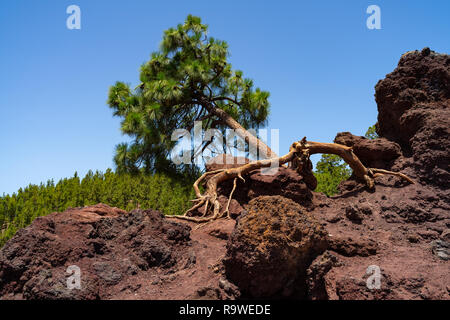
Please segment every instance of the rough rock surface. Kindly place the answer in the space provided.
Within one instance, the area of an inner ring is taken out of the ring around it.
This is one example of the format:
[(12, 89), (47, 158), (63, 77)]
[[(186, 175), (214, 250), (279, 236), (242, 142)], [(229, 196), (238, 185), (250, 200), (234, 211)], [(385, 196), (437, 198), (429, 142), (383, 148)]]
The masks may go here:
[[(70, 209), (62, 213), (55, 213), (37, 219), (28, 227), (18, 232), (0, 251), (0, 299), (172, 299), (225, 298), (229, 295), (218, 286), (220, 274), (212, 268), (225, 249), (227, 235), (231, 232), (233, 224), (210, 225), (202, 234), (191, 233), (191, 227), (165, 218), (160, 212), (151, 210), (136, 210), (129, 213), (119, 209), (100, 204), (92, 207)], [(67, 268), (72, 265), (79, 267), (81, 272), (81, 289), (69, 289), (66, 283), (71, 274), (66, 273)]]
[[(244, 175), (245, 183), (238, 179), (237, 182), (237, 190), (233, 195), (229, 210), (232, 217), (237, 217), (244, 211), (244, 207), (248, 204), (251, 199), (263, 195), (281, 195), (298, 203), (304, 206), (309, 207), (313, 206), (312, 200), (314, 196), (305, 182), (303, 177), (290, 168), (281, 167), (274, 169), (277, 171), (266, 171), (258, 169), (253, 171), (248, 174)], [(233, 181), (229, 180), (219, 185), (218, 189), (219, 199), (221, 206), (221, 213), (225, 210), (233, 185)], [(229, 163), (225, 164), (216, 164), (207, 167), (212, 171), (217, 169), (237, 167), (241, 165)], [(204, 206), (202, 206), (191, 214), (195, 215), (202, 215), (204, 211)]]
[[(406, 186), (396, 186), (396, 177), (377, 178), (378, 184), (374, 193), (361, 188), (328, 198), (315, 193), (319, 205), (311, 212), (322, 224), (329, 236), (329, 250), (337, 259), (339, 264), (332, 266), (323, 276), (323, 291), (310, 296), (325, 299), (450, 299), (450, 295), (447, 287), (450, 282), (449, 263), (444, 257), (447, 253), (445, 237), (450, 225), (450, 209), (433, 187), (417, 184)], [(369, 275), (366, 275), (367, 268), (373, 264), (381, 269), (381, 289), (369, 289), (366, 285)]]
[[(449, 256), (450, 212), (449, 173), (450, 149), (449, 80), (450, 56), (437, 54), (427, 49), (402, 55), (398, 68), (375, 86), (379, 113), (377, 128), (381, 138), (371, 140), (347, 133), (339, 133), (334, 142), (352, 146), (355, 153), (366, 166), (404, 172), (416, 180), (415, 184), (409, 185), (397, 177), (387, 176), (376, 178), (376, 192), (370, 192), (363, 186), (352, 179), (341, 184), (341, 194), (331, 198), (315, 193), (309, 202), (296, 201), (320, 222), (328, 235), (328, 250), (314, 260), (306, 272), (307, 298), (312, 299), (450, 299), (450, 273)], [(367, 282), (370, 276), (366, 268), (372, 265), (379, 267), (381, 276), (381, 289), (368, 289)]]
[(392, 166), (393, 160), (397, 159), (401, 154), (401, 147), (396, 143), (383, 138), (379, 138), (371, 140), (361, 136), (357, 136), (353, 135), (349, 132), (341, 132), (343, 133), (338, 133), (334, 140), (335, 143), (342, 144), (353, 148), (354, 152), (365, 166), (377, 168), (387, 168)]
[(402, 56), (396, 69), (377, 83), (375, 96), (379, 112), (377, 130), (380, 136), (398, 143), (407, 157), (413, 156), (400, 167), (413, 166), (420, 179), (436, 186), (448, 188), (450, 179), (449, 167), (450, 163), (450, 112), (450, 56), (446, 54), (438, 54), (425, 47), (421, 52), (417, 51), (409, 52)]
[[(0, 299), (227, 299), (250, 298), (363, 299), (450, 299), (450, 200), (449, 181), (450, 141), (449, 137), (450, 56), (435, 53), (426, 48), (403, 55), (397, 68), (376, 85), (376, 97), (379, 112), (377, 130), (382, 138), (371, 140), (345, 133), (337, 134), (335, 141), (352, 147), (366, 166), (404, 172), (415, 180), (416, 184), (409, 184), (394, 176), (376, 177), (376, 191), (370, 191), (353, 179), (342, 182), (339, 194), (330, 198), (309, 190), (305, 178), (288, 168), (280, 168), (275, 174), (267, 175), (257, 169), (245, 176), (246, 183), (239, 181), (231, 203), (231, 213), (237, 220), (218, 220), (201, 226), (165, 217), (153, 210), (136, 210), (129, 213), (103, 205), (72, 209), (36, 219), (30, 226), (19, 231), (0, 251)], [(68, 290), (66, 269), (74, 264), (81, 269), (81, 289)], [(219, 200), (224, 208), (233, 185), (230, 181), (219, 187)], [(379, 272), (380, 287), (368, 286)], [(209, 171), (223, 167), (220, 161), (207, 166)], [(232, 167), (248, 160), (243, 159), (225, 162)]]
[(260, 196), (250, 201), (245, 214), (240, 216), (228, 243), (227, 254), (224, 263), (227, 277), (240, 288), (243, 295), (251, 298), (290, 297), (294, 296), (301, 297), (306, 297), (306, 287), (305, 278), (306, 270), (314, 258), (327, 248), (327, 234), (318, 222), (299, 205), (292, 200), (279, 196)]

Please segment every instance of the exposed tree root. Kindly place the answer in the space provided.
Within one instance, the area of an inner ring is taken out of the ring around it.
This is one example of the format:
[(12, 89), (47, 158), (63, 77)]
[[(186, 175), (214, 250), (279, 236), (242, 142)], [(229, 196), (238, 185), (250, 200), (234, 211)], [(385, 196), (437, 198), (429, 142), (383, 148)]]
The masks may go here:
[(231, 218), (229, 210), (229, 208), (232, 198), (232, 196), (236, 188), (236, 186), (237, 178), (234, 178), (232, 192), (231, 190), (230, 194), (226, 207), (224, 214), (225, 215), (226, 213), (227, 217), (227, 218)]
[(373, 177), (376, 178), (374, 177), (380, 176), (386, 174), (394, 175), (402, 178), (408, 181), (409, 183), (414, 184), (414, 180), (413, 180), (406, 175), (402, 173), (389, 171), (387, 170), (376, 168), (370, 168), (370, 169), (373, 173)]
[[(340, 156), (352, 169), (355, 175), (360, 181), (364, 182), (369, 189), (374, 189), (375, 185), (375, 177), (388, 174), (400, 177), (411, 183), (415, 183), (412, 179), (401, 173), (375, 168), (366, 168), (354, 153), (351, 147), (334, 143), (324, 143), (308, 141), (304, 138), (300, 141), (293, 143), (288, 154), (270, 159), (260, 160), (251, 162), (236, 168), (223, 169), (207, 172), (200, 177), (193, 185), (197, 198), (193, 201), (198, 202), (183, 215), (179, 216), (169, 216), (171, 217), (199, 223), (205, 223), (216, 219), (222, 216), (230, 217), (229, 206), (234, 192), (236, 188), (236, 183), (238, 178), (246, 182), (242, 176), (256, 169), (269, 167), (273, 164), (278, 167), (289, 162), (291, 168), (295, 169), (300, 173), (306, 170), (312, 170), (310, 159), (310, 155), (319, 153), (324, 154), (334, 154)], [(220, 215), (220, 204), (218, 200), (217, 189), (219, 184), (234, 178), (233, 188), (230, 194), (224, 213)], [(189, 213), (199, 208), (205, 204), (204, 214), (200, 217), (188, 216)], [(207, 178), (205, 191), (202, 195), (198, 186), (200, 182)], [(212, 204), (212, 209), (208, 210), (208, 204)]]

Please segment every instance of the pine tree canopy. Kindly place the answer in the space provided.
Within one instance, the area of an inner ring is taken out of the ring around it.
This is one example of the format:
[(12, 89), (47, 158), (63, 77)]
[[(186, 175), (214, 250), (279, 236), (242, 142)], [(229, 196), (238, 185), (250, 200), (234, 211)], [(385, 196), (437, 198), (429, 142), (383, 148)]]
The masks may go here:
[[(165, 31), (159, 51), (151, 53), (151, 59), (140, 67), (140, 85), (133, 89), (127, 84), (119, 81), (109, 89), (108, 104), (114, 111), (114, 115), (122, 118), (121, 127), (122, 132), (132, 137), (133, 142), (120, 144), (116, 147), (115, 163), (119, 172), (136, 172), (141, 169), (146, 172), (159, 172), (171, 169), (181, 169), (169, 160), (169, 155), (177, 143), (170, 138), (175, 129), (185, 129), (191, 132), (195, 121), (201, 121), (203, 130), (214, 128), (223, 131), (227, 128), (233, 128), (232, 121), (225, 118), (229, 115), (244, 128), (258, 128), (266, 124), (269, 111), (268, 92), (255, 88), (252, 80), (244, 77), (242, 71), (233, 70), (227, 59), (229, 55), (227, 43), (207, 35), (208, 25), (202, 24), (200, 18), (189, 15), (184, 23)], [(206, 147), (207, 142), (203, 142), (202, 148)]]

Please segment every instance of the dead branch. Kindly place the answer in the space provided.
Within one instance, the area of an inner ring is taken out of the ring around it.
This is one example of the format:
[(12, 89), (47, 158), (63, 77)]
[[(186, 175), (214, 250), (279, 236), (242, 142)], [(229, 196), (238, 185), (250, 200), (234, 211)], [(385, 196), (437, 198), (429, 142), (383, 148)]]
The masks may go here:
[[(352, 169), (355, 175), (360, 181), (364, 182), (369, 189), (374, 189), (375, 185), (374, 177), (387, 174), (400, 177), (411, 183), (415, 183), (412, 179), (401, 173), (375, 168), (366, 168), (354, 153), (351, 147), (334, 143), (325, 143), (306, 141), (306, 137), (300, 141), (296, 142), (291, 145), (289, 153), (281, 157), (275, 157), (271, 159), (260, 160), (251, 162), (236, 168), (222, 169), (204, 173), (193, 185), (197, 198), (193, 201), (198, 202), (183, 215), (179, 216), (169, 216), (176, 218), (200, 223), (204, 223), (220, 217), (220, 204), (218, 200), (217, 188), (219, 184), (229, 180), (234, 179), (233, 188), (231, 192), (223, 215), (229, 216), (229, 207), (233, 193), (235, 193), (237, 177), (245, 182), (242, 176), (254, 170), (269, 167), (273, 164), (278, 167), (288, 163), (300, 173), (305, 168), (310, 170), (310, 156), (313, 154), (334, 154), (340, 156)], [(189, 213), (199, 208), (205, 204), (205, 210), (202, 217), (196, 217), (188, 216)], [(200, 191), (198, 186), (200, 182), (208, 177), (203, 195)], [(208, 204), (212, 204), (212, 212), (208, 212)]]

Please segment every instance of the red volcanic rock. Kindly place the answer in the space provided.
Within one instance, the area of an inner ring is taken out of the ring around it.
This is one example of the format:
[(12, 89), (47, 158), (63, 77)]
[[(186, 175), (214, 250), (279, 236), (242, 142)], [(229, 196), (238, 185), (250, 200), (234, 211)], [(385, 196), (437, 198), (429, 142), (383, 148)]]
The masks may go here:
[(438, 54), (425, 47), (421, 52), (417, 51), (409, 52), (402, 56), (396, 69), (377, 83), (375, 96), (379, 111), (377, 129), (380, 136), (398, 143), (401, 147), (405, 156), (414, 158), (399, 166), (413, 166), (421, 180), (439, 186), (448, 188), (450, 179), (449, 167), (450, 163), (450, 142), (448, 138), (450, 134), (450, 56), (446, 54)]
[[(208, 287), (217, 295), (213, 298), (226, 298), (230, 296), (219, 286), (220, 275), (211, 268), (225, 251), (226, 238), (233, 228), (234, 223), (210, 225), (215, 231), (209, 230), (191, 233), (191, 229), (186, 223), (179, 223), (165, 218), (160, 212), (152, 210), (138, 210), (128, 213), (119, 209), (100, 204), (90, 207), (70, 209), (62, 213), (54, 213), (37, 219), (28, 227), (19, 231), (0, 251), (0, 299), (164, 299), (209, 298), (201, 293)], [(66, 272), (67, 268), (73, 265), (79, 267), (81, 272), (81, 289), (69, 289), (66, 283), (69, 276)]]
[[(405, 172), (418, 182), (411, 186), (395, 176), (376, 177), (376, 192), (369, 192), (360, 184), (351, 180), (343, 184), (342, 193), (330, 199), (315, 193), (307, 197), (296, 196), (284, 184), (278, 193), (279, 180), (304, 182), (303, 177), (288, 173), (282, 168), (277, 175), (262, 179), (257, 175), (246, 176), (248, 187), (241, 185), (242, 192), (235, 197), (246, 211), (262, 195), (278, 194), (282, 196), (288, 195), (313, 216), (322, 226), (328, 239), (325, 253), (315, 258), (305, 272), (294, 275), (289, 273), (291, 263), (275, 266), (267, 262), (275, 254), (284, 257), (276, 245), (272, 244), (276, 249), (259, 250), (258, 244), (262, 243), (261, 236), (255, 228), (260, 225), (263, 233), (274, 234), (268, 225), (274, 219), (265, 212), (276, 206), (268, 205), (257, 209), (253, 215), (256, 221), (248, 221), (248, 213), (243, 215), (229, 241), (225, 264), (228, 277), (249, 297), (299, 297), (299, 292), (306, 292), (307, 299), (450, 299), (449, 290), (446, 284), (450, 282), (448, 259), (450, 252), (448, 231), (450, 227), (449, 152), (449, 57), (426, 50), (420, 52), (412, 52), (403, 56), (396, 70), (378, 83), (376, 93), (379, 110), (378, 129), (381, 138), (371, 140), (345, 132), (337, 135), (335, 142), (352, 147), (355, 153), (366, 166)], [(367, 285), (367, 267), (377, 265), (381, 273), (381, 289), (370, 289)], [(296, 282), (295, 289), (281, 290), (287, 273)], [(230, 189), (229, 185), (221, 188), (221, 195), (226, 196)], [(279, 212), (285, 206), (283, 199), (283, 205), (277, 205)], [(287, 232), (272, 236), (277, 239)], [(273, 242), (284, 244), (280, 239)]]
[(356, 136), (348, 132), (343, 132), (337, 134), (334, 140), (335, 143), (342, 144), (353, 148), (354, 152), (365, 166), (379, 168), (387, 168), (391, 166), (393, 161), (401, 155), (401, 147), (396, 143), (383, 138), (379, 138), (371, 140), (361, 136)]
[(207, 171), (214, 171), (220, 169), (227, 169), (239, 167), (250, 162), (250, 160), (246, 158), (242, 157), (235, 157), (231, 155), (227, 154), (221, 154), (211, 159), (207, 162), (205, 166)]
[(248, 188), (244, 191), (247, 197), (247, 202), (255, 197), (265, 195), (281, 195), (286, 198), (293, 200), (295, 202), (300, 203), (304, 206), (308, 206), (312, 205), (312, 194), (304, 180), (304, 178), (295, 171), (289, 168), (283, 167), (275, 168), (273, 172), (265, 175), (261, 170), (256, 170), (250, 173), (248, 177), (248, 183), (244, 184)]
[[(233, 194), (229, 210), (232, 217), (236, 217), (242, 213), (251, 199), (263, 195), (281, 195), (307, 207), (313, 206), (312, 201), (312, 193), (305, 182), (304, 178), (295, 171), (289, 168), (283, 167), (271, 169), (269, 171), (263, 171), (260, 169), (255, 170), (243, 176), (245, 183), (238, 178), (236, 190)], [(233, 185), (233, 180), (228, 180), (218, 186), (219, 201), (221, 205), (221, 213), (224, 213)], [(204, 211), (204, 206), (190, 213), (195, 216), (202, 215)], [(215, 170), (223, 168), (230, 168), (230, 165), (214, 165), (214, 167), (207, 167)], [(229, 163), (234, 163), (231, 159)], [(233, 165), (237, 167), (241, 165)]]
[(305, 280), (306, 270), (316, 256), (322, 253), (327, 247), (327, 241), (326, 232), (312, 216), (305, 212), (303, 208), (292, 200), (279, 196), (261, 196), (250, 201), (248, 205), (248, 212), (240, 216), (227, 246), (227, 255), (224, 261), (225, 270), (228, 279), (239, 287), (243, 295), (250, 298), (287, 297), (297, 296), (303, 299), (306, 295), (306, 285)]
[[(450, 282), (449, 263), (446, 259), (448, 252), (446, 246), (447, 231), (450, 225), (450, 207), (446, 201), (446, 193), (434, 187), (418, 184), (399, 186), (397, 178), (391, 177), (377, 178), (376, 192), (370, 192), (363, 188), (357, 188), (329, 198), (315, 196), (317, 206), (310, 212), (323, 226), (328, 234), (328, 251), (335, 256), (339, 263), (327, 262), (325, 266), (317, 265), (311, 275), (312, 280), (308, 280), (312, 292), (308, 298), (315, 299), (450, 299), (446, 284)], [(367, 279), (366, 270), (372, 264), (381, 268), (381, 289), (369, 289), (366, 284)]]
[[(376, 96), (379, 112), (377, 130), (382, 138), (371, 140), (345, 132), (337, 135), (335, 142), (351, 146), (364, 165), (402, 172), (412, 177), (417, 183), (409, 184), (395, 176), (376, 177), (375, 191), (369, 191), (361, 184), (351, 179), (341, 184), (341, 193), (330, 198), (311, 191), (314, 181), (311, 176), (303, 176), (288, 168), (280, 167), (270, 176), (257, 169), (244, 176), (245, 184), (239, 179), (229, 207), (233, 219), (216, 220), (200, 227), (192, 223), (168, 218), (153, 210), (135, 210), (130, 213), (103, 205), (73, 209), (38, 218), (28, 227), (19, 231), (0, 251), (0, 299), (225, 299), (248, 298), (332, 299), (450, 299), (450, 230), (450, 202), (449, 75), (450, 57), (425, 49), (403, 55), (397, 68), (376, 85)], [(207, 164), (207, 170), (237, 167), (249, 161), (243, 157), (240, 161), (223, 155)], [(74, 264), (81, 269), (81, 289), (68, 289), (66, 269)], [(218, 187), (219, 200), (223, 211), (228, 201), (234, 181), (228, 181)], [(377, 267), (380, 273), (380, 288), (374, 288), (366, 285)], [(194, 215), (203, 215), (201, 207)]]
[[(449, 267), (450, 247), (448, 232), (450, 225), (450, 199), (449, 184), (450, 116), (449, 111), (450, 85), (450, 56), (436, 53), (426, 49), (421, 52), (411, 52), (402, 56), (397, 68), (376, 85), (376, 97), (379, 112), (377, 130), (381, 138), (370, 140), (347, 133), (339, 133), (334, 142), (350, 146), (366, 166), (405, 172), (417, 181), (412, 185), (405, 184), (399, 178), (386, 176), (378, 178), (375, 192), (369, 192), (362, 186), (350, 180), (343, 184), (342, 193), (329, 199), (314, 194), (316, 206), (309, 211), (323, 225), (329, 236), (327, 256), (317, 258), (310, 267), (307, 279), (310, 299), (450, 299), (449, 287), (450, 279)], [(381, 271), (381, 289), (369, 289), (366, 282), (369, 276), (366, 272), (370, 265), (377, 265)]]
[(339, 261), (335, 254), (327, 250), (322, 254), (317, 257), (311, 264), (307, 270), (306, 277), (307, 291), (307, 295), (308, 299), (313, 300), (325, 300), (330, 298), (327, 294), (327, 285), (325, 281), (325, 275), (330, 271), (332, 267), (341, 265)]
[[(408, 111), (414, 111), (418, 106), (430, 103), (445, 102), (450, 98), (450, 56), (446, 54), (439, 54), (426, 48), (420, 52), (418, 51), (413, 51), (403, 54), (396, 69), (391, 73), (387, 75), (385, 79), (379, 81), (375, 87), (376, 91), (375, 95), (379, 113), (378, 118), (378, 128), (377, 132), (382, 136), (390, 140), (399, 142), (403, 146), (407, 147), (410, 143), (409, 139), (412, 138), (419, 128), (424, 125), (423, 118), (429, 116), (428, 114), (418, 115), (407, 120), (404, 117)], [(436, 108), (430, 106), (429, 111)], [(440, 117), (445, 117), (442, 113)], [(416, 120), (412, 124), (411, 120)]]

